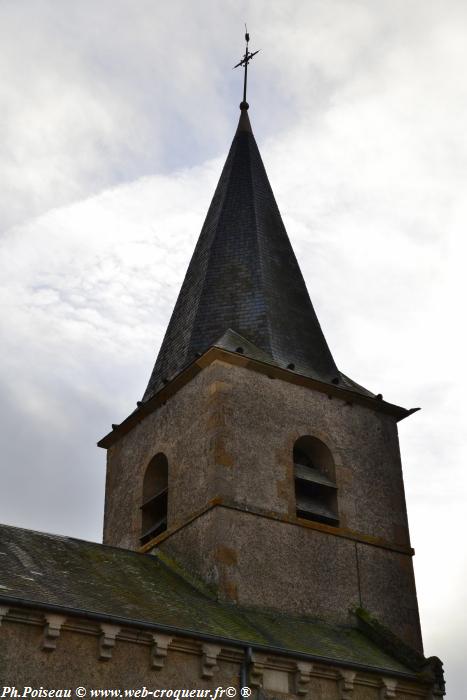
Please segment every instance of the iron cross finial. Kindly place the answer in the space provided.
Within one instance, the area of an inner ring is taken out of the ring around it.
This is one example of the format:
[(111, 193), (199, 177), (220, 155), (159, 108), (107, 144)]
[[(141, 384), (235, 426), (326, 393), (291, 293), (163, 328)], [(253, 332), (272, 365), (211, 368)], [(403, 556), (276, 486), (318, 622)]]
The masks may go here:
[(253, 57), (260, 51), (249, 52), (248, 45), (250, 37), (245, 23), (245, 34), (246, 48), (245, 53), (241, 61), (234, 66), (236, 68), (242, 66), (244, 67), (244, 79), (243, 100), (240, 105), (240, 109), (243, 110), (243, 109), (247, 110), (249, 106), (246, 100), (247, 86), (247, 74), (248, 64)]

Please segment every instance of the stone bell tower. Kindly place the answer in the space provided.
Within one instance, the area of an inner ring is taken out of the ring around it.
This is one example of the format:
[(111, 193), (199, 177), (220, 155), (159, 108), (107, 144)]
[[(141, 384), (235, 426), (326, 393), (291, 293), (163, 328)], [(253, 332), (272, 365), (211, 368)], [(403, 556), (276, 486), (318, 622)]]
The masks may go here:
[(315, 313), (272, 192), (249, 121), (247, 104), (243, 101), (238, 127), (146, 390), (135, 411), (98, 444), (108, 450), (104, 543), (149, 553), (160, 552), (206, 583), (217, 598), (245, 607), (259, 608), (347, 624), (351, 608), (364, 608), (414, 650), (422, 651), (422, 646), (396, 423), (413, 412), (388, 403), (349, 379), (336, 366)]

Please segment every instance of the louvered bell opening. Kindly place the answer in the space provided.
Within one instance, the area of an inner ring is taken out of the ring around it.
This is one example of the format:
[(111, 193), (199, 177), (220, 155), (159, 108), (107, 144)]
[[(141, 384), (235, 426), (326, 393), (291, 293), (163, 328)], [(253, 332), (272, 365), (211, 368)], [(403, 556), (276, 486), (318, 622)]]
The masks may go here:
[(338, 525), (337, 506), (337, 485), (319, 470), (312, 466), (308, 466), (298, 463), (294, 463), (295, 481), (296, 507), (297, 517), (320, 522), (331, 525)]
[(142, 545), (163, 532), (167, 529), (167, 512), (168, 490), (169, 489), (165, 488), (149, 499), (141, 506), (143, 522), (143, 527), (148, 526), (144, 530), (140, 539)]

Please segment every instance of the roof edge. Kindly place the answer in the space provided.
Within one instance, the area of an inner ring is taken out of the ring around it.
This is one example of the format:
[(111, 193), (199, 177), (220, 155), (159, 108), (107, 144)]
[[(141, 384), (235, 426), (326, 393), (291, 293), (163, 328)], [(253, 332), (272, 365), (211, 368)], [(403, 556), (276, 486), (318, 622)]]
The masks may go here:
[(444, 693), (445, 687), (443, 664), (438, 657), (425, 658), (424, 654), (414, 649), (407, 644), (366, 610), (360, 606), (352, 611), (357, 621), (357, 628), (380, 648), (401, 663), (413, 669), (421, 680), (435, 682), (440, 690)]
[(420, 410), (420, 408), (407, 409), (383, 400), (383, 398), (367, 396), (335, 384), (328, 383), (273, 364), (251, 358), (245, 354), (234, 352), (215, 346), (211, 346), (200, 356), (183, 369), (151, 398), (145, 402), (138, 402), (136, 410), (128, 416), (119, 424), (112, 424), (112, 430), (97, 443), (98, 447), (109, 448), (138, 423), (164, 403), (203, 369), (207, 367), (217, 360), (224, 361), (237, 366), (246, 367), (254, 371), (297, 385), (307, 386), (331, 397), (335, 396), (350, 403), (356, 403), (393, 416), (397, 422)]
[(248, 648), (260, 651), (298, 659), (317, 661), (326, 665), (338, 666), (344, 666), (371, 673), (384, 671), (384, 674), (409, 680), (418, 680), (416, 674), (398, 671), (351, 661), (340, 662), (329, 657), (315, 655), (271, 645), (263, 645), (242, 640), (200, 632), (187, 628), (179, 628), (174, 626), (152, 623), (141, 620), (117, 616), (105, 613), (49, 603), (34, 601), (0, 594), (0, 603), (21, 608), (36, 609), (59, 613), (65, 613), (74, 617), (83, 617), (100, 622), (109, 622), (113, 624), (174, 634), (183, 637), (187, 637), (224, 644), (231, 647), (236, 647), (242, 650)]

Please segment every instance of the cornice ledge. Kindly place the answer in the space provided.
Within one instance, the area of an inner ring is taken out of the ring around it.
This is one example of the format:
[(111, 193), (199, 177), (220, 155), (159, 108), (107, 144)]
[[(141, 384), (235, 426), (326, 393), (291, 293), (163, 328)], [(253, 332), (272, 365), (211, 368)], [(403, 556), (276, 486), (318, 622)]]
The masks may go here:
[(106, 450), (132, 429), (136, 425), (174, 395), (198, 373), (216, 361), (222, 361), (235, 366), (244, 367), (256, 372), (294, 384), (314, 389), (329, 396), (339, 398), (350, 404), (354, 403), (365, 406), (373, 410), (393, 416), (397, 422), (420, 410), (419, 408), (406, 409), (378, 398), (364, 395), (336, 385), (324, 382), (288, 369), (251, 358), (246, 355), (212, 346), (199, 357), (183, 369), (175, 376), (149, 400), (145, 402), (138, 402), (137, 408), (119, 424), (112, 424), (112, 430), (96, 444)]

